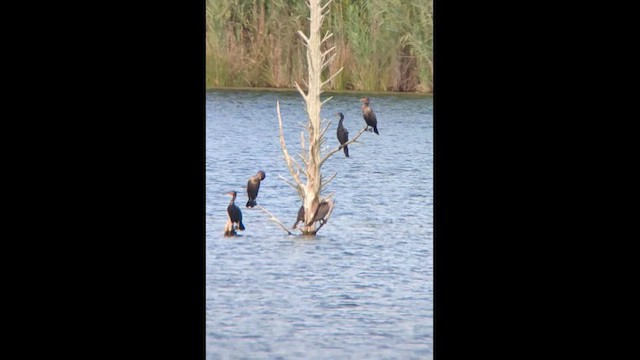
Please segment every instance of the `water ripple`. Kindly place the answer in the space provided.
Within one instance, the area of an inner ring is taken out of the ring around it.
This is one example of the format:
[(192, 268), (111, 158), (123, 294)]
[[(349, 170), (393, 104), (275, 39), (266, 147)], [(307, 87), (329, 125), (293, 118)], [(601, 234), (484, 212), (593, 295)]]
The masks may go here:
[[(261, 168), (267, 175), (261, 186), (258, 201), (287, 225), (293, 225), (300, 202), (293, 190), (277, 177), (290, 178), (279, 145), (275, 100), (280, 99), (286, 140), (291, 153), (300, 145), (300, 122), (305, 121), (305, 111), (296, 92), (212, 91), (207, 93), (206, 154), (206, 359), (431, 359), (433, 355), (433, 263), (432, 259), (433, 213), (433, 141), (432, 100), (424, 97), (370, 96), (378, 118), (380, 134), (364, 133), (359, 142), (350, 146), (350, 158), (335, 155), (322, 167), (325, 174), (339, 173), (326, 190), (335, 192), (336, 206), (329, 222), (316, 237), (288, 236), (258, 209), (246, 209), (246, 181)], [(365, 125), (360, 112), (359, 94), (335, 94), (322, 111), (323, 119), (338, 111), (345, 113), (344, 124), (352, 135)], [(223, 193), (236, 190), (246, 229), (239, 238), (222, 237), (229, 197)], [(329, 132), (326, 147), (336, 147), (335, 133)]]

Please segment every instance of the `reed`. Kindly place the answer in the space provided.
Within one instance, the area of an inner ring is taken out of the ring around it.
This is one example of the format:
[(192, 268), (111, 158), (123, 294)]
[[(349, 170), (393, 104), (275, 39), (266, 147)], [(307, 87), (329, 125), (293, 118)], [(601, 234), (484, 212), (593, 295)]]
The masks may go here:
[[(335, 35), (323, 45), (325, 50), (336, 45), (336, 57), (324, 74), (325, 78), (343, 66), (343, 71), (329, 83), (326, 90), (393, 91), (433, 92), (433, 11), (432, 0), (334, 0), (330, 5), (330, 11), (323, 25), (323, 35), (326, 31)], [(303, 0), (206, 0), (206, 87), (262, 87), (291, 88), (294, 81), (304, 85), (306, 70), (306, 52), (304, 46), (296, 34), (297, 30), (308, 28), (308, 9)]]

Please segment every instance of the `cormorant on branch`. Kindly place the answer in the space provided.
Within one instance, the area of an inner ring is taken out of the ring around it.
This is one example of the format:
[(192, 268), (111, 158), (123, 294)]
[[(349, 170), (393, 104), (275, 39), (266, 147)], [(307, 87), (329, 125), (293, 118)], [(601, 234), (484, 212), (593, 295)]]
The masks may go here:
[[(321, 226), (329, 220), (325, 218), (331, 207), (330, 201), (323, 200), (320, 204), (313, 219), (310, 223), (305, 224), (305, 226), (310, 226), (315, 222), (320, 220)], [(292, 229), (296, 229), (298, 222), (304, 222), (305, 214), (304, 205), (300, 207), (298, 212), (297, 219), (292, 228)]]
[(348, 141), (348, 135), (349, 135), (348, 131), (343, 125), (343, 121), (344, 117), (343, 113), (340, 112), (336, 114), (340, 117), (340, 118), (337, 130), (337, 137), (340, 143), (343, 148), (345, 156), (348, 158), (349, 156), (348, 146), (346, 145), (342, 146)]
[(248, 202), (246, 203), (246, 207), (249, 208), (253, 207), (257, 205), (256, 199), (258, 195), (261, 180), (264, 180), (266, 176), (264, 171), (260, 170), (255, 176), (250, 177), (247, 186)]
[(372, 126), (374, 132), (379, 135), (377, 128), (377, 119), (375, 114), (371, 108), (369, 107), (370, 103), (370, 98), (366, 97), (360, 100), (362, 103), (362, 111), (363, 117), (367, 125), (367, 129)]

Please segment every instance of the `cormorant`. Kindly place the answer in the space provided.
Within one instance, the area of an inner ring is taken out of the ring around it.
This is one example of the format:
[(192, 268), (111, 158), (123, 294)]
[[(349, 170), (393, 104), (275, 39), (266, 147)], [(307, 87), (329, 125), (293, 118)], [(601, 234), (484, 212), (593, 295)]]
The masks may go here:
[(304, 205), (302, 205), (299, 210), (298, 213), (296, 221), (292, 227), (292, 229), (296, 229), (298, 223), (300, 222), (304, 222), (305, 211), (304, 210)]
[(340, 117), (340, 118), (337, 130), (337, 137), (342, 147), (344, 144), (343, 148), (345, 156), (348, 158), (349, 156), (348, 146), (344, 145), (348, 140), (348, 131), (343, 125), (343, 121), (344, 117), (343, 113), (340, 112), (336, 114)]
[(232, 195), (232, 198), (227, 209), (228, 215), (232, 225), (237, 225), (237, 230), (245, 230), (245, 227), (242, 222), (242, 214), (240, 209), (234, 202), (237, 195), (237, 191), (232, 191), (226, 194), (228, 195)]
[(247, 186), (248, 202), (246, 203), (246, 207), (249, 208), (253, 207), (257, 205), (256, 199), (258, 195), (261, 180), (264, 180), (266, 176), (264, 171), (260, 170), (255, 176), (250, 177)]
[[(318, 209), (314, 218), (310, 223), (306, 224), (306, 226), (309, 226), (315, 222), (320, 221), (322, 225), (327, 222), (326, 216), (330, 208), (330, 203), (324, 199), (320, 204)], [(304, 222), (305, 212), (304, 205), (300, 207), (298, 212), (297, 219), (292, 228), (292, 229), (296, 229), (298, 222)]]
[(363, 103), (362, 107), (362, 111), (363, 117), (366, 122), (367, 126), (367, 128), (372, 127), (374, 132), (379, 135), (377, 128), (377, 119), (375, 114), (371, 108), (369, 107), (370, 101), (371, 100), (367, 97), (366, 97), (359, 100)]

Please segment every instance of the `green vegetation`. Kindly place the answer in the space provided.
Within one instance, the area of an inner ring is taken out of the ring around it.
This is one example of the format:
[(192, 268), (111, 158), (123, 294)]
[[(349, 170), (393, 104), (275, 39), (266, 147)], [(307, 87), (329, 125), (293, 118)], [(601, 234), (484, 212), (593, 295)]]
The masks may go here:
[[(323, 23), (323, 35), (327, 32), (335, 34), (323, 46), (323, 52), (336, 45), (336, 57), (322, 76), (326, 79), (343, 66), (344, 70), (327, 85), (327, 90), (394, 91), (405, 91), (432, 92), (433, 84), (433, 16), (432, 0), (334, 0), (329, 6), (330, 10)], [(261, 87), (292, 88), (294, 80), (304, 87), (307, 72), (306, 49), (296, 31), (300, 30), (307, 34), (309, 27), (309, 11), (304, 0), (206, 0), (206, 87)]]

